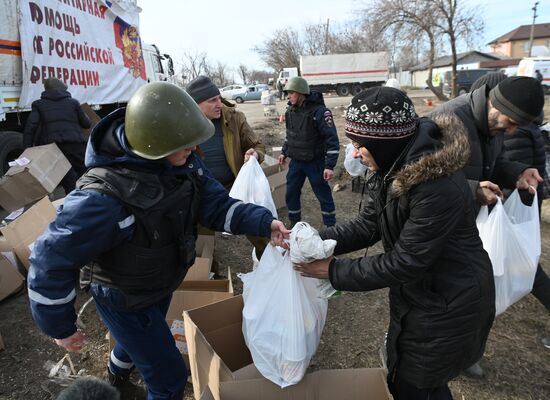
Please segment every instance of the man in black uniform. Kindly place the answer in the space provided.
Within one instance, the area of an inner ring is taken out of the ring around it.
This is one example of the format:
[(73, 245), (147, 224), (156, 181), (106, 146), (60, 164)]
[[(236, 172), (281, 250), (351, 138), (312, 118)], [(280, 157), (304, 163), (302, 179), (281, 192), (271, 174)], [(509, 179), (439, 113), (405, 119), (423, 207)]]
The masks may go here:
[(287, 110), (285, 114), (286, 134), (286, 139), (279, 157), (279, 163), (284, 164), (287, 157), (291, 158), (287, 178), (286, 202), (290, 221), (294, 224), (301, 220), (301, 206), (300, 199), (302, 187), (307, 177), (315, 194), (321, 205), (322, 218), (325, 226), (333, 226), (336, 222), (336, 212), (331, 189), (327, 182), (332, 179), (339, 152), (339, 142), (331, 111), (325, 106), (322, 94), (314, 91), (310, 91), (307, 81), (300, 77), (292, 77), (285, 87), (289, 100)]

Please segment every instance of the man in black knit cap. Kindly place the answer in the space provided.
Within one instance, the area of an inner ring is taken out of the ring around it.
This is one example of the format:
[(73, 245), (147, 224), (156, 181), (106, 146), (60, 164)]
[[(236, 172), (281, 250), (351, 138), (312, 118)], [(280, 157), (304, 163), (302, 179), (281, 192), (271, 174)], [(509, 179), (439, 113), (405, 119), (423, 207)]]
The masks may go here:
[[(467, 130), (470, 144), (470, 157), (463, 171), (467, 178), (478, 209), (483, 205), (494, 204), (503, 194), (501, 188), (524, 189), (534, 194), (539, 183), (543, 181), (538, 170), (520, 162), (508, 160), (504, 153), (504, 132), (512, 132), (519, 126), (527, 125), (539, 116), (544, 106), (544, 95), (542, 87), (535, 78), (516, 76), (504, 79), (492, 89), (484, 85), (464, 96), (460, 96), (438, 107), (431, 115), (434, 116), (451, 113), (457, 116), (462, 122)], [(478, 362), (465, 370), (466, 375), (478, 378), (483, 377), (483, 371)]]
[(496, 203), (497, 196), (502, 196), (501, 187), (510, 188), (527, 189), (533, 194), (538, 184), (542, 182), (542, 178), (537, 170), (521, 163), (508, 161), (504, 156), (503, 133), (513, 131), (516, 127), (525, 125), (536, 119), (540, 114), (544, 105), (544, 95), (542, 87), (536, 79), (520, 76), (506, 78), (490, 91), (484, 86), (464, 96), (460, 96), (438, 107), (431, 115), (437, 115), (447, 113), (453, 113), (461, 120), (468, 132), (471, 150), (470, 158), (464, 170), (478, 206)]

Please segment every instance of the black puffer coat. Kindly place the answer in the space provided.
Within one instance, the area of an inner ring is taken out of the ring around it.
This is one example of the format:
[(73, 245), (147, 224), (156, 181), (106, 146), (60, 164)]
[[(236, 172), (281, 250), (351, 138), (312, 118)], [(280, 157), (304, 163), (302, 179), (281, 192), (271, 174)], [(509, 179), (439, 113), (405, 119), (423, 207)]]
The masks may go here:
[(390, 287), (390, 323), (387, 346), (390, 377), (395, 371), (403, 379), (420, 388), (431, 388), (443, 385), (481, 357), (494, 316), (495, 305), (493, 273), (490, 260), (483, 248), (475, 222), (474, 206), (466, 179), (461, 171), (468, 158), (468, 143), (462, 126), (455, 116), (438, 117), (436, 121), (442, 130), (429, 119), (421, 119), (419, 129), (398, 166), (385, 177), (380, 189), (370, 195), (366, 206), (356, 219), (323, 231), (320, 236), (337, 240), (335, 254), (342, 254), (368, 247), (381, 239), (385, 250), (383, 254), (354, 259), (334, 259), (329, 268), (330, 280), (335, 289), (350, 291), (365, 291)]
[(489, 133), (487, 99), (488, 101), (488, 89), (486, 85), (464, 96), (460, 96), (438, 107), (430, 116), (452, 113), (456, 115), (464, 125), (468, 134), (470, 146), (470, 157), (463, 171), (469, 183), (475, 201), (479, 182), (489, 180), (501, 187), (513, 189), (519, 175), (529, 166), (521, 163), (510, 161), (505, 157), (503, 144), (504, 134), (493, 136)]
[[(527, 125), (516, 129), (513, 134), (504, 136), (504, 144), (506, 152), (506, 156), (512, 161), (517, 161), (537, 169), (542, 178), (545, 174), (545, 169), (546, 157), (544, 139), (538, 125), (531, 123)], [(543, 198), (543, 184), (538, 184), (537, 189), (538, 205), (540, 210)], [(526, 191), (521, 191), (520, 194), (525, 203), (530, 204), (532, 201), (532, 196)]]
[(83, 135), (82, 130), (90, 127), (91, 123), (88, 117), (82, 110), (78, 101), (72, 98), (68, 91), (59, 89), (49, 89), (41, 93), (41, 99), (37, 100), (32, 103), (32, 110), (25, 127), (24, 134), (24, 146), (27, 147), (52, 143), (85, 143), (86, 139)]

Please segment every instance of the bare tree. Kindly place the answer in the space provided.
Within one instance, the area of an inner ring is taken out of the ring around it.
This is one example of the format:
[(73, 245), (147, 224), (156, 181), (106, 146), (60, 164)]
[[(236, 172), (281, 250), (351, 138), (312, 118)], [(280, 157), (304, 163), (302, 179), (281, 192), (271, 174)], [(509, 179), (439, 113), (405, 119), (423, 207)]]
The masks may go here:
[(438, 18), (433, 19), (437, 28), (448, 37), (452, 55), (452, 97), (456, 96), (457, 87), (456, 82), (457, 58), (457, 40), (464, 39), (468, 44), (472, 44), (473, 38), (483, 33), (484, 29), (484, 22), (479, 16), (478, 10), (463, 3), (459, 6), (459, 0), (428, 0), (429, 2), (436, 11)]
[(275, 32), (272, 38), (266, 40), (262, 46), (253, 48), (260, 55), (265, 64), (277, 71), (285, 67), (295, 66), (299, 66), (300, 55), (303, 54), (304, 46), (301, 40), (298, 32), (291, 28), (285, 28)]
[(249, 71), (247, 67), (243, 64), (240, 64), (238, 69), (239, 71), (240, 76), (242, 80), (243, 84), (247, 84), (249, 82), (248, 79)]
[(194, 79), (200, 75), (204, 74), (207, 66), (206, 53), (202, 52), (192, 51), (194, 52), (186, 51), (183, 56), (181, 62), (181, 72), (184, 81), (188, 82)]
[(428, 78), (426, 82), (431, 91), (441, 100), (448, 100), (439, 89), (435, 88), (432, 83), (433, 73), (433, 66), (435, 58), (438, 29), (434, 22), (435, 15), (429, 0), (376, 0), (373, 8), (368, 11), (378, 23), (381, 29), (385, 30), (392, 27), (399, 32), (416, 31), (420, 30), (426, 37), (429, 43), (428, 70)]
[(227, 71), (228, 69), (226, 65), (219, 61), (213, 64), (206, 63), (205, 71), (205, 75), (209, 77), (218, 87), (222, 87), (229, 84), (229, 80), (227, 76)]

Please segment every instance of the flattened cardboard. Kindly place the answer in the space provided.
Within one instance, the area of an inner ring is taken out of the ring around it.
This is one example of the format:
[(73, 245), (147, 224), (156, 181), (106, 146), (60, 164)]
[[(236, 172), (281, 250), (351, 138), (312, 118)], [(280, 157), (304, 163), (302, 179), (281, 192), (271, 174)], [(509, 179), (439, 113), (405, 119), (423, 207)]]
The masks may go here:
[(196, 250), (197, 256), (193, 265), (189, 269), (185, 278), (185, 281), (202, 281), (209, 280), (210, 276), (209, 276), (211, 269), (213, 258), (215, 242), (215, 237), (212, 235), (199, 235), (196, 242)]
[(297, 399), (318, 400), (340, 399), (385, 400), (391, 399), (386, 383), (386, 371), (380, 368), (340, 370), (323, 370), (307, 374), (300, 383), (283, 389), (262, 377), (252, 363), (250, 352), (246, 346), (242, 332), (242, 317), (243, 301), (242, 296), (236, 296), (229, 299), (203, 307), (184, 312), (184, 317), (194, 394), (195, 398), (203, 400), (237, 399), (242, 400), (252, 399), (257, 400), (293, 400)]
[(34, 242), (44, 231), (47, 227), (56, 217), (56, 211), (48, 197), (45, 197), (35, 204), (16, 219), (7, 225), (0, 228), (0, 231), (7, 240), (9, 245), (13, 248), (19, 260), (27, 270), (30, 267), (29, 258), (31, 251), (31, 247)]
[(24, 284), (24, 277), (17, 271), (15, 266), (13, 266), (7, 258), (0, 254), (0, 301), (21, 290)]
[(0, 180), (0, 205), (6, 210), (10, 212), (18, 209), (32, 203), (45, 195), (54, 191), (54, 190), (72, 166), (55, 143), (46, 145), (33, 147), (27, 149), (21, 154), (20, 158), (26, 158), (31, 161), (26, 165), (11, 167)]

